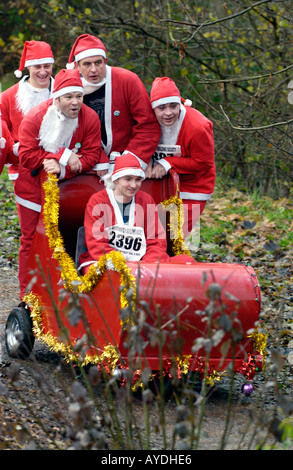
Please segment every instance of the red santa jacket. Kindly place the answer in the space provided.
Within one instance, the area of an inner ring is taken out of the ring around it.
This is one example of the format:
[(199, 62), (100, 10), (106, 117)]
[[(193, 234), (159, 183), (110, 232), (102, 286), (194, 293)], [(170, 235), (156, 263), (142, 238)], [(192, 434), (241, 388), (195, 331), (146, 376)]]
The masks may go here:
[[(113, 206), (106, 189), (92, 195), (88, 202), (86, 207), (84, 220), (86, 245), (88, 251), (82, 254), (79, 259), (80, 265), (88, 264), (98, 260), (101, 255), (113, 251), (113, 247), (109, 243), (109, 239), (107, 235), (106, 229), (117, 223)], [(165, 261), (169, 261), (169, 257), (166, 252), (167, 247), (166, 234), (158, 218), (158, 214), (155, 203), (151, 196), (142, 191), (138, 191), (135, 197), (135, 207), (134, 226), (143, 227), (145, 235), (147, 248), (142, 260), (150, 262)]]
[(142, 82), (137, 75), (130, 71), (119, 67), (107, 67), (105, 94), (105, 122), (107, 137), (107, 144), (104, 151), (109, 155), (113, 151), (122, 153), (125, 151), (132, 153), (139, 158), (142, 166), (145, 170), (159, 142), (160, 134), (160, 127), (156, 119), (152, 110), (147, 92)]
[(1, 93), (1, 108), (2, 116), (3, 120), (5, 120), (7, 124), (14, 142), (19, 142), (18, 133), (19, 127), (23, 118), (22, 112), (17, 108), (16, 97), (19, 87), (19, 83), (17, 83)]
[(180, 197), (183, 199), (200, 200), (207, 200), (212, 196), (214, 188), (216, 175), (214, 152), (213, 123), (197, 110), (189, 107), (181, 106), (181, 114), (179, 120), (181, 120), (181, 125), (176, 144), (181, 147), (181, 156), (175, 156), (162, 158), (179, 174), (180, 184)]
[[(26, 176), (31, 174), (32, 170), (36, 170), (42, 167), (43, 160), (46, 158), (53, 158), (59, 161), (66, 149), (62, 148), (56, 153), (46, 152), (43, 148), (39, 146), (39, 133), (43, 118), (49, 107), (54, 102), (52, 98), (31, 109), (23, 119), (19, 131), (19, 157), (20, 161), (19, 170), (19, 176), (15, 183), (15, 192), (17, 202), (38, 211), (37, 205), (40, 205), (41, 201), (40, 183), (38, 175), (33, 178), (32, 184), (27, 183), (28, 180)], [(69, 149), (73, 150), (77, 144), (80, 144), (79, 152), (82, 156), (80, 160), (82, 164), (82, 172), (90, 171), (97, 163), (108, 165), (108, 157), (101, 149), (100, 121), (96, 113), (85, 105), (83, 104), (78, 115), (78, 125), (73, 134), (70, 142)], [(66, 166), (63, 179), (70, 178), (76, 175), (70, 171), (69, 166)]]
[(7, 126), (6, 122), (1, 120), (0, 127), (0, 174), (2, 173), (4, 165), (8, 163), (13, 164), (13, 163), (17, 163), (18, 159), (14, 154), (13, 151), (13, 146), (14, 142), (11, 136)]

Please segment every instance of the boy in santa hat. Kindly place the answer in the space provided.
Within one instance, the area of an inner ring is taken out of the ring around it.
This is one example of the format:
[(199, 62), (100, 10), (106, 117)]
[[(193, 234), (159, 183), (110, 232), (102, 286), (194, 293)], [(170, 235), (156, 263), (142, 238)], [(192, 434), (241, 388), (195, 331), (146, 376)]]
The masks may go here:
[(39, 171), (42, 167), (49, 173), (53, 173), (58, 175), (59, 180), (70, 178), (80, 173), (90, 171), (97, 163), (100, 176), (106, 173), (109, 165), (107, 156), (101, 148), (101, 135), (99, 118), (95, 112), (83, 104), (83, 87), (78, 70), (63, 70), (57, 74), (55, 78), (52, 98), (40, 104), (27, 113), (23, 119), (19, 131), (19, 141), (20, 175), (17, 181), (23, 192), (28, 192), (25, 179), (21, 179), (22, 169), (26, 169), (33, 174), (34, 188), (30, 187), (28, 197), (31, 203), (21, 214), (21, 228), (22, 232), (19, 256), (19, 267), (20, 297), (23, 296), (26, 285), (26, 275), (28, 259), (32, 240), (38, 220), (33, 216), (31, 212), (39, 213), (37, 208), (41, 209), (41, 191)]
[(112, 162), (116, 154), (131, 153), (138, 158), (143, 169), (146, 168), (158, 144), (160, 133), (160, 128), (152, 112), (147, 92), (142, 82), (136, 74), (123, 68), (109, 66), (106, 49), (100, 38), (87, 34), (83, 34), (77, 38), (70, 53), (67, 68), (77, 67), (81, 74), (85, 90), (84, 103), (96, 111), (100, 118), (101, 123), (103, 148)]
[(140, 190), (142, 182), (145, 178), (145, 173), (136, 157), (129, 152), (115, 159), (114, 171), (104, 177), (106, 188), (92, 195), (87, 203), (84, 220), (86, 252), (80, 255), (79, 260), (80, 264), (79, 268), (85, 273), (90, 265), (98, 260), (100, 256), (114, 250), (122, 252), (127, 261), (162, 262), (178, 261), (183, 262), (194, 263), (193, 259), (186, 255), (179, 255), (172, 258), (168, 256), (167, 251), (166, 233), (160, 221), (156, 204), (150, 195)]
[(161, 135), (159, 144), (152, 158), (152, 162), (146, 171), (146, 176), (150, 178), (163, 178), (172, 167), (179, 174), (180, 184), (180, 192), (179, 197), (183, 200), (184, 210), (184, 220), (183, 231), (185, 238), (195, 225), (207, 202), (212, 196), (214, 188), (216, 175), (214, 153), (213, 123), (202, 114), (191, 106), (191, 101), (181, 99), (180, 93), (174, 81), (167, 77), (157, 77), (153, 82), (150, 97), (152, 107), (161, 128)]

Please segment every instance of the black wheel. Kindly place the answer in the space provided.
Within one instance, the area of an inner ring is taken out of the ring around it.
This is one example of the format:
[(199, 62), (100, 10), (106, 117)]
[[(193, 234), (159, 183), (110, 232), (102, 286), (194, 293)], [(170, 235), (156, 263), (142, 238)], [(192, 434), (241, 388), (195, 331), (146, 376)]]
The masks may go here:
[(7, 351), (9, 356), (23, 359), (29, 356), (33, 348), (34, 343), (35, 339), (32, 330), (32, 322), (29, 310), (22, 306), (18, 306), (13, 309), (10, 313), (7, 320), (5, 330), (5, 342)]

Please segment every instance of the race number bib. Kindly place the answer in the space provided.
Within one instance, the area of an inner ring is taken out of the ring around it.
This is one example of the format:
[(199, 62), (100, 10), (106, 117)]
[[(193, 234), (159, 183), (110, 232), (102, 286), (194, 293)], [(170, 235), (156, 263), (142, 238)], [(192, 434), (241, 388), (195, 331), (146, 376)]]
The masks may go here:
[(109, 243), (111, 247), (116, 250), (122, 252), (125, 257), (126, 261), (139, 261), (143, 257), (146, 252), (146, 241), (144, 231), (142, 227), (131, 227), (123, 225), (116, 225), (107, 228), (109, 239)]
[(155, 152), (152, 157), (153, 162), (155, 162), (163, 158), (175, 156), (181, 156), (181, 146), (179, 145), (158, 145), (158, 146)]

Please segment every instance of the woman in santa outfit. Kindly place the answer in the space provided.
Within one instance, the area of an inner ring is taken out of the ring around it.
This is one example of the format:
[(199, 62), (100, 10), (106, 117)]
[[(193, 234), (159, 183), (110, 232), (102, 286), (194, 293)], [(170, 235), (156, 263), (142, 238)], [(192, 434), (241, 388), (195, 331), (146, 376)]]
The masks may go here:
[(160, 262), (168, 262), (172, 261), (194, 263), (193, 259), (185, 254), (170, 258), (166, 252), (167, 248), (166, 233), (159, 219), (157, 207), (152, 197), (140, 189), (142, 182), (145, 178), (145, 173), (134, 155), (127, 153), (115, 159), (114, 172), (103, 177), (107, 188), (92, 195), (87, 203), (84, 220), (86, 252), (80, 255), (79, 262), (83, 273), (87, 272), (89, 266), (99, 259), (101, 255), (106, 254), (114, 250), (122, 252), (127, 261)]
[(207, 202), (212, 196), (214, 188), (216, 174), (214, 156), (214, 143), (212, 122), (196, 109), (190, 107), (191, 103), (187, 100), (182, 104), (180, 93), (174, 81), (167, 77), (157, 77), (152, 85), (150, 97), (152, 107), (161, 127), (161, 136), (160, 141), (151, 163), (146, 171), (146, 176), (150, 178), (163, 178), (172, 167), (179, 174), (180, 184), (180, 190), (179, 197), (183, 200), (184, 218), (183, 232), (185, 239), (195, 225)]
[[(41, 189), (39, 171), (43, 166), (46, 172), (57, 174), (60, 180), (70, 178), (80, 173), (92, 170), (95, 165), (101, 165), (101, 175), (106, 173), (109, 164), (107, 155), (101, 150), (101, 135), (99, 118), (95, 112), (83, 104), (83, 87), (78, 70), (66, 70), (62, 69), (55, 77), (53, 92), (53, 97), (30, 110), (23, 119), (19, 131), (20, 144), (19, 148), (20, 168), (24, 168), (33, 173), (34, 187), (32, 192), (26, 185), (26, 179), (22, 180), (20, 176), (17, 180), (19, 186), (33, 204), (41, 206)], [(19, 268), (20, 298), (24, 294), (26, 283), (27, 265), (32, 241), (39, 218), (31, 218), (31, 212), (21, 213), (21, 225), (22, 233), (19, 254)]]

